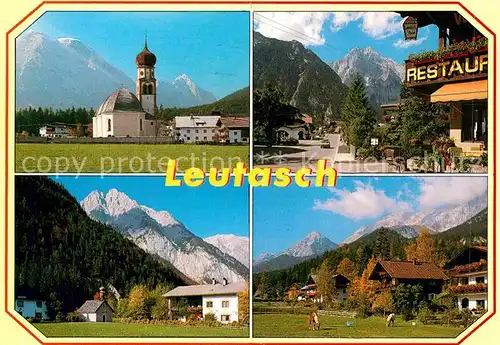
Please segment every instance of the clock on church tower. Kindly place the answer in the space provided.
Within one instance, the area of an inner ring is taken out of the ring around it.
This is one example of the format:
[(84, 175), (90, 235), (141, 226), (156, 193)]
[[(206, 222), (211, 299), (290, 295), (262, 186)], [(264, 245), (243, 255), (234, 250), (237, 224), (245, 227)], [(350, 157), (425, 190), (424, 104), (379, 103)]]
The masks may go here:
[(144, 110), (149, 113), (154, 115), (156, 107), (156, 98), (157, 92), (156, 87), (157, 87), (154, 73), (156, 60), (156, 56), (152, 52), (148, 50), (147, 43), (147, 38), (145, 41), (144, 48), (136, 57), (137, 71), (136, 94)]

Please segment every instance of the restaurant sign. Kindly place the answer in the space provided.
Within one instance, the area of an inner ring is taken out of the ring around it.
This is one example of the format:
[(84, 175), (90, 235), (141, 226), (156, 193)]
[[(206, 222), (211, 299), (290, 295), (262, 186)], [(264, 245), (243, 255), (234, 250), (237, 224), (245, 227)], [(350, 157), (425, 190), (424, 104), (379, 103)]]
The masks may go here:
[(405, 80), (408, 83), (417, 83), (435, 81), (442, 81), (442, 79), (468, 79), (469, 76), (472, 77), (482, 73), (487, 73), (487, 63), (488, 65), (487, 52), (481, 55), (460, 57), (441, 61), (433, 61), (415, 66), (411, 63), (407, 61)]
[(417, 39), (418, 29), (418, 23), (416, 18), (412, 17), (408, 17), (404, 20), (403, 25), (403, 29), (405, 37), (405, 40), (415, 40)]

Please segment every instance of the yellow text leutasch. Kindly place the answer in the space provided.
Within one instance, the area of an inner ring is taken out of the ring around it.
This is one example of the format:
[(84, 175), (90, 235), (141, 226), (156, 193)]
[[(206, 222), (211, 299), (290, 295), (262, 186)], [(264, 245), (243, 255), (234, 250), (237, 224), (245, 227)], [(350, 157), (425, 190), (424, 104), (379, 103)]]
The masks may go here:
[[(224, 187), (229, 185), (231, 180), (231, 175), (233, 177), (232, 186), (237, 187), (243, 186), (244, 182), (244, 177), (247, 176), (248, 184), (254, 187), (287, 187), (292, 185), (292, 183), (300, 187), (332, 187), (336, 185), (337, 179), (337, 170), (333, 167), (327, 167), (327, 160), (318, 160), (316, 172), (314, 176), (311, 168), (300, 168), (293, 174), (291, 169), (284, 167), (274, 169), (272, 168), (254, 168), (249, 171), (244, 163), (237, 163), (236, 167), (232, 169), (226, 168), (221, 169), (215, 168), (210, 168), (208, 175), (208, 180), (206, 172), (199, 168), (190, 168), (186, 170), (183, 176), (177, 176), (176, 164), (176, 160), (169, 160), (166, 173), (165, 186), (172, 187), (179, 187), (184, 184), (190, 187), (198, 187), (208, 182), (211, 185), (217, 187)], [(273, 172), (275, 175), (273, 179)]]

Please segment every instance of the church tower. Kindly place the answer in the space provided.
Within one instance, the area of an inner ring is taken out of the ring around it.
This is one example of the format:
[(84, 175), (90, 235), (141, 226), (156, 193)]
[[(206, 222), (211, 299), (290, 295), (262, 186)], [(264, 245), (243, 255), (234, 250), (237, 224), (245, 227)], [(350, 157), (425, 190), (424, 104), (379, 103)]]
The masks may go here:
[(156, 60), (156, 56), (148, 50), (147, 43), (147, 38), (145, 38), (144, 48), (136, 57), (137, 71), (136, 94), (144, 110), (150, 114), (154, 114), (156, 107), (156, 103), (157, 87), (154, 73)]

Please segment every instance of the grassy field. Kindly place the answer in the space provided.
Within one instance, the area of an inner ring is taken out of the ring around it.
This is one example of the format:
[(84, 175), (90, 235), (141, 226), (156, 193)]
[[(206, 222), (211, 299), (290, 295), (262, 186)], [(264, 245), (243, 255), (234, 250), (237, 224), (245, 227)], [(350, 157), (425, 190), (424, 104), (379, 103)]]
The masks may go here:
[(233, 167), (240, 161), (244, 162), (248, 167), (249, 157), (249, 146), (220, 146), (185, 144), (161, 144), (157, 145), (141, 144), (32, 144), (18, 143), (16, 147), (16, 172), (40, 172), (44, 173), (67, 172), (75, 173), (80, 172), (128, 173), (132, 172), (139, 173), (165, 173), (168, 159), (177, 159), (179, 173), (190, 167), (198, 167), (207, 171), (212, 167), (222, 168)]
[(80, 323), (34, 323), (33, 325), (47, 337), (249, 337), (249, 328), (210, 327), (200, 326), (182, 326), (139, 324), (128, 324), (116, 322), (108, 323), (95, 323), (84, 322)]
[[(290, 338), (295, 337), (310, 337), (352, 338), (375, 337), (408, 338), (418, 337), (441, 338), (455, 337), (464, 330), (463, 328), (432, 325), (425, 325), (418, 323), (414, 326), (409, 322), (405, 322), (397, 317), (395, 327), (386, 327), (384, 318), (380, 317), (372, 317), (365, 319), (350, 318), (344, 317), (320, 316), (321, 330), (317, 331), (309, 330), (307, 323), (307, 315), (277, 314), (254, 314), (253, 319), (253, 337), (267, 337), (271, 338), (278, 337)], [(349, 321), (354, 322), (353, 326), (349, 327), (345, 324)]]

